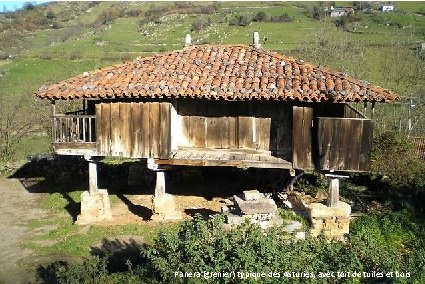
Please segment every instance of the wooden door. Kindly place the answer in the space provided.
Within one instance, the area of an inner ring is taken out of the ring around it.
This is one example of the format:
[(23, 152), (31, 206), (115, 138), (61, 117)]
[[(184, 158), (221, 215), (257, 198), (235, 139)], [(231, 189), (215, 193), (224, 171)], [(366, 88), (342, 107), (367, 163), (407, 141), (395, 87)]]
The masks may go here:
[(318, 117), (318, 141), (319, 161), (320, 169), (327, 170), (354, 171), (366, 171), (369, 169), (370, 157), (370, 152), (372, 144), (372, 123), (370, 119), (352, 118), (344, 118)]
[(293, 167), (299, 169), (313, 169), (312, 152), (312, 137), (313, 115), (313, 108), (307, 107), (293, 106), (293, 137), (292, 141), (293, 153)]

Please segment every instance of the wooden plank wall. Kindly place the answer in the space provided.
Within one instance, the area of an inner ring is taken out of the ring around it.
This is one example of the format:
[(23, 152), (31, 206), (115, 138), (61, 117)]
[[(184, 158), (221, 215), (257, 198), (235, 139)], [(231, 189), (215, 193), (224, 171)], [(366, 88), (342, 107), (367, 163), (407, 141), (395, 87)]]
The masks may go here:
[(344, 118), (367, 118), (366, 116), (348, 104), (344, 104)]
[(318, 127), (318, 142), (319, 150), (320, 168), (326, 170), (366, 171), (369, 169), (370, 157), (370, 152), (372, 144), (372, 122), (367, 119), (334, 118), (324, 117), (320, 117), (317, 119)]
[(184, 138), (178, 137), (182, 140), (175, 143), (181, 147), (186, 147), (216, 149), (246, 149), (271, 151), (274, 156), (290, 160), (292, 151), (292, 107), (289, 103), (273, 102), (264, 102), (260, 101), (252, 102), (200, 101), (192, 100), (174, 102), (177, 113), (182, 119), (182, 130)]
[(168, 158), (170, 151), (170, 143), (171, 139), (170, 126), (170, 113), (171, 103), (147, 102), (139, 102), (124, 103), (118, 102), (116, 103), (103, 103), (96, 105), (96, 129), (98, 153), (103, 156), (116, 156), (132, 158)]
[(294, 168), (305, 169), (312, 169), (314, 166), (312, 156), (312, 131), (313, 111), (313, 107), (295, 106), (293, 108), (293, 141), (292, 145), (293, 149), (293, 162)]

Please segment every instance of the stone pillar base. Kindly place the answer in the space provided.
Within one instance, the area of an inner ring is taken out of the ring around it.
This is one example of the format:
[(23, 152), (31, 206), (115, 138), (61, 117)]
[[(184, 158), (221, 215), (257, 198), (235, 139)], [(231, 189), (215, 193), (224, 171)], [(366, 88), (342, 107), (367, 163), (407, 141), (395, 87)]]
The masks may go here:
[(177, 211), (176, 208), (175, 199), (173, 195), (169, 194), (164, 194), (160, 196), (154, 196), (152, 199), (153, 206), (152, 210), (153, 214), (152, 215), (151, 220), (157, 221), (170, 220), (178, 220), (182, 219), (182, 215), (181, 212)]
[(332, 208), (320, 203), (312, 203), (308, 206), (309, 208), (309, 216), (312, 224), (311, 233), (312, 236), (315, 237), (322, 233), (329, 239), (344, 240), (344, 235), (349, 233), (349, 227), (351, 208), (349, 204), (339, 201), (337, 207)]
[(112, 216), (110, 202), (107, 190), (103, 189), (100, 189), (95, 193), (90, 194), (87, 190), (81, 194), (81, 212), (77, 219), (76, 224), (83, 225), (106, 220), (111, 220)]

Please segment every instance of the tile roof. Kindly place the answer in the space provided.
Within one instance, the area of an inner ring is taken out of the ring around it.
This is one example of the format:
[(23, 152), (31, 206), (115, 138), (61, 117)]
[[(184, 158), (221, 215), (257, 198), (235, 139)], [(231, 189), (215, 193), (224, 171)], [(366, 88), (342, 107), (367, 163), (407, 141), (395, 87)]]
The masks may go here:
[(345, 74), (288, 57), (256, 47), (244, 45), (199, 45), (186, 47), (179, 51), (164, 53), (150, 57), (138, 58), (134, 61), (108, 67), (91, 72), (87, 72), (47, 87), (40, 88), (35, 94), (39, 98), (54, 99), (75, 99), (86, 98), (107, 99), (130, 98), (193, 98), (217, 100), (283, 100), (348, 102), (353, 101), (377, 101), (382, 102), (398, 100), (400, 96), (390, 91), (350, 77)]

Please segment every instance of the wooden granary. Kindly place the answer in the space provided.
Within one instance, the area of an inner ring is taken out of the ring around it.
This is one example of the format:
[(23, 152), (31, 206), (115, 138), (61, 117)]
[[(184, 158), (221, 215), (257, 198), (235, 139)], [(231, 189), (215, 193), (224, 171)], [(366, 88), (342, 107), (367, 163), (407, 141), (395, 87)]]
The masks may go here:
[[(347, 104), (353, 102), (375, 103), (397, 100), (398, 96), (390, 91), (350, 77), (344, 74), (265, 50), (255, 45), (187, 45), (182, 50), (155, 55), (85, 73), (50, 86), (40, 88), (35, 95), (40, 98), (51, 100), (53, 107), (53, 144), (56, 153), (64, 155), (85, 155), (91, 163), (91, 189), (96, 193), (96, 160), (106, 156), (135, 158), (147, 161), (149, 168), (159, 170), (172, 165), (195, 166), (220, 166), (311, 170), (368, 171), (372, 134), (372, 121)], [(69, 114), (56, 114), (54, 104), (56, 100), (84, 100), (84, 110)], [(163, 173), (158, 170), (157, 195), (163, 193)]]

